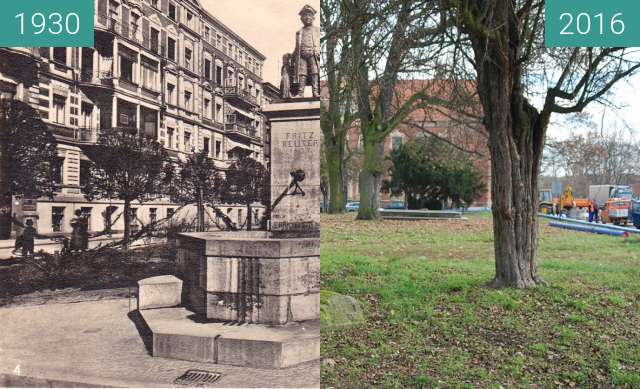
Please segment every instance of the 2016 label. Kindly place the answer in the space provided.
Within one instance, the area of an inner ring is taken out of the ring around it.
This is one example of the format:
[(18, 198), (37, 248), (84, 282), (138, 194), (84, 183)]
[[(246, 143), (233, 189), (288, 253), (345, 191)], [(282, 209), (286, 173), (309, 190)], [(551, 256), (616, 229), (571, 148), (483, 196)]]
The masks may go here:
[[(560, 32), (561, 35), (572, 35), (575, 33), (583, 35), (591, 34), (592, 30), (592, 17), (587, 13), (579, 13), (575, 18), (571, 13), (565, 12), (560, 15), (560, 20), (567, 25)], [(617, 13), (611, 17), (608, 24), (609, 26), (609, 30), (605, 30), (605, 18), (603, 13), (597, 13), (593, 18), (597, 29), (592, 32), (602, 35), (608, 32), (618, 35), (624, 34), (625, 28), (625, 24), (622, 18), (623, 14), (621, 13)]]
[(640, 13), (640, 0), (615, 0), (611, 1), (595, 0), (546, 0), (544, 13), (545, 35), (545, 47), (640, 47), (640, 24), (635, 19)]

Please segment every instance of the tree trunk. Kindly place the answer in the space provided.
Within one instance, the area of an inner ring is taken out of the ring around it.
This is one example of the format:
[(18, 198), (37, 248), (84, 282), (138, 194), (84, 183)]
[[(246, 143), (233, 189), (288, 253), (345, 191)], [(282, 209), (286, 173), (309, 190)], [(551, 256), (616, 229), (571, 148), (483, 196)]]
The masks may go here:
[[(4, 119), (6, 112), (0, 112), (0, 126), (4, 127), (0, 129), (0, 239), (9, 239), (12, 231), (12, 195), (9, 180), (10, 172), (7, 134), (9, 129), (5, 128)], [(3, 98), (0, 98), (0, 110), (5, 106)]]
[(477, 86), (485, 117), (485, 124), (489, 133), (489, 147), (491, 156), (492, 178), (493, 223), (496, 273), (491, 285), (497, 287), (529, 288), (544, 282), (537, 274), (536, 254), (538, 225), (537, 216), (538, 178), (546, 128), (548, 123), (524, 97), (522, 85), (522, 66), (519, 61), (518, 44), (509, 44), (518, 39), (513, 35), (518, 33), (517, 27), (506, 16), (509, 11), (505, 8), (497, 13), (504, 13), (504, 19), (496, 18), (498, 24), (504, 23), (508, 32), (495, 39), (472, 39), (475, 55), (479, 60), (477, 67)]
[(205, 224), (205, 217), (204, 219), (205, 213), (203, 196), (203, 192), (201, 188), (198, 193), (197, 206), (197, 231), (200, 232), (204, 232), (205, 228), (204, 226)]
[(365, 136), (364, 149), (363, 167), (359, 175), (360, 204), (357, 218), (360, 220), (371, 220), (379, 218), (380, 194), (384, 157), (384, 143), (373, 139), (368, 140)]
[(247, 204), (247, 231), (252, 231), (252, 219), (251, 208), (251, 204)]
[(129, 246), (130, 234), (130, 223), (131, 219), (130, 208), (130, 200), (124, 200), (124, 207), (123, 214), (124, 228), (123, 247), (127, 250)]
[(343, 190), (344, 182), (344, 172), (344, 159), (343, 152), (333, 147), (326, 146), (325, 149), (327, 165), (327, 170), (329, 181), (329, 202), (328, 213), (333, 214), (344, 213), (346, 201)]

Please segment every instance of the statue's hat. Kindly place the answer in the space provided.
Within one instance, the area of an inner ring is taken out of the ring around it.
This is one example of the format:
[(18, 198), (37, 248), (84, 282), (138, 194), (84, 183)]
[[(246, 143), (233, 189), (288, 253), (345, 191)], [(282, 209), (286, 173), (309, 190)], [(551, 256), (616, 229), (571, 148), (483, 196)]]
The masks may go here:
[(301, 16), (305, 14), (310, 13), (314, 16), (317, 12), (314, 8), (309, 5), (305, 5), (299, 13)]

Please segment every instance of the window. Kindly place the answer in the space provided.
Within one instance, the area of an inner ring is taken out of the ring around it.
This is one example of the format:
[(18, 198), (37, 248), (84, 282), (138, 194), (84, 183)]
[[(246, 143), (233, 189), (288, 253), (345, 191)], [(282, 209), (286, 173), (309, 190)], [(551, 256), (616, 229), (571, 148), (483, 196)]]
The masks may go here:
[(222, 122), (222, 105), (216, 103), (215, 108), (215, 120), (220, 123)]
[(156, 8), (158, 9), (159, 7), (159, 0), (151, 0), (151, 5)]
[(175, 87), (173, 84), (169, 83), (167, 85), (167, 102), (170, 104), (175, 105), (175, 95), (174, 90), (175, 92)]
[(63, 170), (64, 162), (65, 158), (61, 157), (57, 157), (52, 168), (53, 172), (52, 171), (53, 181), (54, 183), (60, 185), (63, 183)]
[(167, 43), (167, 55), (170, 60), (175, 61), (176, 59), (176, 41), (168, 36)]
[(192, 93), (189, 91), (185, 91), (184, 94), (184, 108), (187, 110), (193, 111), (192, 106)]
[(135, 82), (134, 81), (133, 79), (134, 69), (134, 62), (128, 58), (123, 56), (120, 56), (120, 71), (121, 79), (122, 79), (131, 83)]
[(209, 59), (205, 59), (204, 66), (204, 73), (205, 79), (210, 80), (211, 78), (211, 62)]
[(87, 223), (87, 227), (90, 231), (91, 229), (91, 221), (92, 211), (92, 207), (81, 207), (81, 211)]
[(184, 150), (187, 151), (191, 151), (192, 147), (191, 146), (191, 133), (186, 131), (184, 133)]
[(115, 1), (111, 0), (109, 4), (109, 15), (113, 22), (114, 21), (118, 19), (118, 12), (119, 4)]
[(403, 142), (403, 138), (400, 136), (393, 136), (392, 139), (392, 150), (396, 150), (400, 148), (402, 146)]
[(92, 119), (93, 105), (89, 104), (83, 102), (82, 105), (81, 109), (82, 113), (82, 127), (85, 128), (92, 128)]
[(156, 222), (157, 220), (157, 208), (150, 208), (149, 211), (149, 219), (152, 224)]
[(191, 65), (192, 61), (192, 50), (188, 48), (185, 48), (185, 65), (188, 69), (192, 69)]
[(130, 224), (130, 228), (132, 232), (137, 232), (139, 228), (138, 222), (137, 211), (139, 209), (131, 207), (133, 208), (130, 208), (130, 221), (129, 219)]
[(85, 185), (87, 184), (90, 177), (90, 165), (89, 161), (85, 160), (80, 160), (80, 185)]
[(131, 31), (130, 33), (132, 37), (135, 37), (137, 34), (139, 23), (140, 15), (133, 13), (131, 13), (131, 17), (130, 21)]
[(188, 26), (192, 26), (193, 20), (193, 15), (192, 13), (188, 11), (187, 14), (187, 24)]
[(167, 218), (171, 218), (175, 213), (175, 209), (173, 208), (167, 208)]
[(204, 116), (207, 118), (211, 118), (211, 102), (210, 100), (205, 98), (204, 101)]
[(65, 124), (65, 113), (66, 97), (58, 95), (53, 95), (53, 116), (52, 120), (57, 123), (61, 124)]
[(175, 148), (174, 147), (174, 135), (175, 131), (174, 128), (167, 128), (167, 147), (171, 149)]
[(66, 47), (54, 47), (53, 50), (53, 60), (62, 64), (66, 65), (67, 57), (67, 51)]
[(63, 224), (65, 207), (52, 207), (52, 226), (53, 232), (62, 232), (62, 228)]
[(222, 46), (222, 38), (220, 34), (217, 34), (216, 37), (216, 47), (220, 49)]
[(142, 71), (142, 86), (149, 90), (155, 91), (158, 90), (157, 83), (158, 85), (158, 63), (154, 61), (143, 56), (141, 57)]
[(218, 158), (220, 157), (221, 153), (221, 141), (218, 141), (218, 139), (215, 143), (215, 157)]
[(218, 65), (216, 65), (216, 69), (215, 82), (219, 84), (222, 84), (222, 67)]
[(206, 137), (204, 137), (203, 142), (203, 150), (206, 155), (209, 155), (210, 153), (210, 138)]
[(238, 209), (237, 211), (238, 219), (238, 224), (244, 224), (243, 221), (243, 211), (242, 209)]
[(176, 21), (176, 15), (177, 13), (175, 4), (171, 3), (169, 3), (169, 18), (173, 20), (174, 21)]
[(111, 228), (114, 222), (112, 219), (113, 219), (113, 214), (116, 212), (117, 208), (116, 206), (108, 206), (102, 214), (103, 218), (104, 228), (105, 226), (105, 232), (110, 233), (112, 232)]
[(159, 53), (159, 31), (152, 27), (151, 26), (150, 39), (150, 47), (153, 52), (158, 53)]
[(205, 25), (204, 38), (208, 43), (210, 39), (210, 28), (206, 26)]

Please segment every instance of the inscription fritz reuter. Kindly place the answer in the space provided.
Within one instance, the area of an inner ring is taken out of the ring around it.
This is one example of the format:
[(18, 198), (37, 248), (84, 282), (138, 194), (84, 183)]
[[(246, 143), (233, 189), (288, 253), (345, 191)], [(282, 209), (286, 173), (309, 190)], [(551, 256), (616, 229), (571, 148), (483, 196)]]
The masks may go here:
[(319, 147), (320, 141), (316, 136), (315, 132), (286, 132), (285, 135), (284, 140), (282, 140), (282, 146), (287, 148), (308, 147)]

